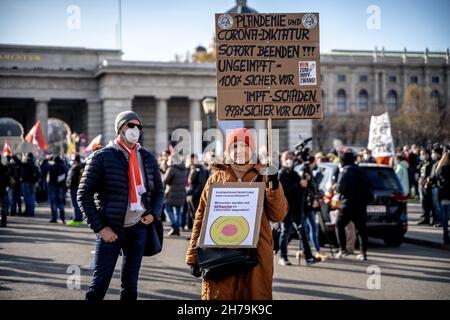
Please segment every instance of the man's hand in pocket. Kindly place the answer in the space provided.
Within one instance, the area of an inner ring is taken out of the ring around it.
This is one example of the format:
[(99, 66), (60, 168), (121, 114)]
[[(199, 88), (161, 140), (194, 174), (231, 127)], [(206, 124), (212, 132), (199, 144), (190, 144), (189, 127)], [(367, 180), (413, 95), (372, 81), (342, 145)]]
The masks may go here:
[(154, 220), (154, 216), (152, 214), (148, 214), (148, 215), (142, 218), (141, 221), (143, 223), (147, 225), (151, 224)]

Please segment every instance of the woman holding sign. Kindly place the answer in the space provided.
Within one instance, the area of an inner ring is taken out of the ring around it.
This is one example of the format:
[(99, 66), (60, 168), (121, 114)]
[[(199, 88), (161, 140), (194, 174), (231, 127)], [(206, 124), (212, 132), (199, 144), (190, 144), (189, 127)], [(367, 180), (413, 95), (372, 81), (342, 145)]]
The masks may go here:
[(231, 159), (231, 164), (216, 165), (217, 170), (208, 180), (203, 191), (198, 209), (196, 213), (190, 244), (185, 261), (191, 268), (191, 273), (199, 278), (201, 274), (198, 264), (197, 247), (208, 200), (209, 189), (213, 183), (236, 182), (247, 182), (262, 181), (266, 182), (264, 205), (256, 251), (257, 262), (254, 267), (233, 273), (222, 278), (214, 279), (204, 276), (202, 280), (202, 300), (253, 300), (272, 299), (273, 257), (273, 243), (271, 227), (269, 221), (281, 221), (287, 213), (288, 205), (281, 187), (279, 187), (278, 174), (267, 176), (260, 176), (264, 168), (261, 164), (250, 161), (256, 154), (256, 149), (254, 141), (245, 128), (240, 128), (232, 131), (226, 140), (226, 150)]

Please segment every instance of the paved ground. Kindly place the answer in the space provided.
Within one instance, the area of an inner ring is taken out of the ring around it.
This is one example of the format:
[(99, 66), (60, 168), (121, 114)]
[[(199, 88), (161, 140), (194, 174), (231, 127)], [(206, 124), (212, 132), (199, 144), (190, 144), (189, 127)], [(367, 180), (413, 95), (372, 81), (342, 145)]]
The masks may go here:
[(449, 250), (450, 246), (443, 246), (443, 232), (442, 228), (436, 228), (426, 225), (417, 225), (418, 222), (423, 220), (422, 216), (421, 218), (422, 211), (421, 207), (419, 203), (409, 203), (408, 206), (408, 231), (406, 235), (406, 241), (410, 243), (425, 245), (437, 248), (441, 248)]
[[(294, 255), (298, 241), (293, 241), (290, 246), (291, 260), (295, 265), (288, 267), (275, 266), (273, 289), (275, 299), (450, 299), (450, 251), (406, 243), (398, 248), (387, 248), (379, 241), (371, 241), (368, 261), (363, 263), (350, 258), (343, 260), (327, 260), (311, 267), (297, 264)], [(49, 207), (39, 207), (35, 218), (17, 217), (9, 217), (9, 227), (0, 229), (0, 299), (82, 299), (90, 280), (91, 270), (81, 270), (81, 289), (67, 289), (67, 278), (73, 273), (68, 274), (68, 268), (88, 265), (92, 259), (91, 252), (94, 248), (94, 234), (85, 226), (74, 228), (59, 224), (49, 224)], [(180, 238), (165, 238), (163, 252), (155, 257), (144, 258), (139, 285), (139, 299), (200, 299), (200, 281), (190, 275), (183, 261), (188, 243), (185, 238), (189, 234), (185, 233)], [(381, 288), (372, 290), (367, 289), (368, 272), (367, 268), (374, 265), (381, 269)], [(120, 287), (119, 276), (119, 263), (106, 299), (117, 299)]]

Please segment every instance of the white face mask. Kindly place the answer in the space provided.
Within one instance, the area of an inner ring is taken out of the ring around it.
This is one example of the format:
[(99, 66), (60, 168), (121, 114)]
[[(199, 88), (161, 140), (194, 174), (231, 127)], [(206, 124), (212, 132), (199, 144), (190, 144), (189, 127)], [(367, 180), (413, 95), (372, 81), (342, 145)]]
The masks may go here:
[(370, 159), (370, 156), (367, 154), (363, 154), (363, 159), (367, 161), (368, 160)]
[(437, 154), (432, 154), (432, 156), (431, 156), (434, 161), (436, 161), (438, 159)]
[(293, 160), (291, 159), (287, 159), (285, 162), (285, 166), (288, 168), (292, 168), (293, 166)]
[(5, 167), (8, 163), (7, 158), (3, 156), (1, 158), (1, 162)]
[(125, 137), (128, 142), (132, 144), (136, 144), (139, 141), (140, 133), (139, 129), (136, 127), (132, 128), (128, 128), (125, 132)]

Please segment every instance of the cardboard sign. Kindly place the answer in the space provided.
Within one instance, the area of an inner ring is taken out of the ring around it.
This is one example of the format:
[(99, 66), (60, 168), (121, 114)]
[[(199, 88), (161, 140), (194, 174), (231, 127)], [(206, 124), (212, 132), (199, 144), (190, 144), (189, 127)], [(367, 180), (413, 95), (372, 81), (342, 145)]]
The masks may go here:
[(320, 74), (319, 13), (298, 13), (296, 14), (216, 14), (217, 96), (217, 120), (273, 119), (315, 119), (322, 118)]
[(394, 146), (393, 139), (391, 133), (391, 128), (389, 116), (387, 112), (378, 116), (372, 116), (371, 118), (369, 136), (368, 147), (372, 152), (373, 157), (390, 157), (394, 155)]
[(260, 227), (263, 210), (265, 191), (265, 183), (259, 182), (217, 183), (211, 185), (208, 196), (208, 202), (205, 211), (198, 243), (198, 247), (247, 248), (256, 248), (259, 238)]

